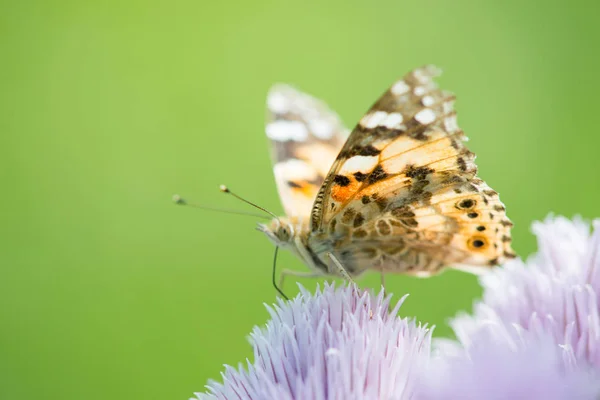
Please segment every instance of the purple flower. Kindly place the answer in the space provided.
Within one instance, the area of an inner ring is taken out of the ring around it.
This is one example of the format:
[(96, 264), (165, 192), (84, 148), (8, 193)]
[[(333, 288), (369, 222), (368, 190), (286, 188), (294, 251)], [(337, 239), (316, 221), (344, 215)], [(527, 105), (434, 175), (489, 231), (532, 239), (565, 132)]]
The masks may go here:
[(459, 352), (454, 355), (446, 353), (432, 361), (421, 380), (417, 400), (443, 400), (450, 399), (473, 400), (535, 399), (554, 400), (596, 400), (600, 394), (600, 377), (587, 369), (566, 369), (557, 346), (548, 338), (534, 342), (515, 342), (496, 340), (491, 335), (480, 338), (469, 348), (468, 352)]
[(483, 300), (475, 304), (473, 316), (462, 315), (453, 321), (452, 325), (460, 342), (468, 348), (479, 340), (490, 340), (484, 336), (500, 336), (505, 335), (513, 341), (525, 340), (534, 341), (539, 338), (549, 336), (555, 345), (560, 346), (566, 365), (592, 365), (600, 369), (600, 228), (600, 221), (594, 222), (594, 232), (590, 235), (590, 225), (577, 218), (572, 221), (562, 217), (548, 217), (546, 221), (533, 223), (533, 231), (538, 236), (539, 252), (528, 259), (526, 264), (519, 260), (511, 261), (480, 280), (484, 290)]
[(393, 310), (389, 311), (390, 297), (384, 298), (383, 292), (375, 296), (351, 286), (335, 289), (333, 285), (327, 285), (313, 296), (301, 287), (301, 293), (290, 302), (279, 301), (273, 308), (267, 307), (271, 317), (265, 328), (255, 328), (251, 335), (251, 342), (254, 348), (254, 362), (238, 368), (227, 367), (222, 375), (223, 383), (209, 382), (207, 394), (196, 393), (199, 399), (406, 399), (412, 398), (417, 383), (418, 372), (428, 360), (429, 355), (431, 331), (411, 320), (401, 319), (396, 316), (404, 298), (399, 301)]

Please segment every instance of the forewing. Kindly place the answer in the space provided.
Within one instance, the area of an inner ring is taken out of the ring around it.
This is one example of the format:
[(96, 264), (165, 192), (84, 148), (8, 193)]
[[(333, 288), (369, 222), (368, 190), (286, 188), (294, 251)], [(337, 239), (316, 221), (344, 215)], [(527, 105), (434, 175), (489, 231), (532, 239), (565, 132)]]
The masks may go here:
[(280, 197), (285, 211), (288, 216), (308, 217), (317, 193), (342, 146), (349, 131), (344, 128), (339, 118), (325, 103), (286, 85), (279, 84), (274, 86), (270, 91), (267, 98), (267, 118), (266, 133), (272, 144), (272, 154), (274, 165), (274, 173)]
[(432, 79), (440, 73), (436, 68), (429, 66), (412, 71), (386, 91), (356, 126), (333, 165), (319, 193), (311, 214), (312, 244), (315, 248), (330, 248), (350, 272), (356, 274), (370, 268), (394, 272), (409, 272), (426, 275), (450, 264), (464, 267), (497, 264), (514, 255), (510, 247), (510, 223), (496, 192), (476, 176), (475, 156), (464, 145), (465, 135), (457, 126), (453, 94), (439, 90)]

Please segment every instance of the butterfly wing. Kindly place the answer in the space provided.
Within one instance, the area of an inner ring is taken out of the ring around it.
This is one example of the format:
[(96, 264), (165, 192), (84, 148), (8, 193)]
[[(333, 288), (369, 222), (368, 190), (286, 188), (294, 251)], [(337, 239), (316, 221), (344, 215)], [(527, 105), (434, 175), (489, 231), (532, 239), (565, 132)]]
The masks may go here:
[(274, 86), (270, 91), (267, 98), (267, 118), (266, 133), (272, 144), (272, 154), (274, 165), (274, 173), (280, 197), (287, 216), (308, 217), (317, 193), (323, 182), (325, 177), (346, 139), (348, 131), (342, 124), (338, 116), (322, 102), (289, 86), (280, 84)]
[(311, 215), (311, 238), (309, 244), (317, 254), (330, 250), (351, 274), (357, 274), (367, 269), (428, 275), (450, 264), (467, 269), (473, 266), (495, 265), (514, 255), (510, 247), (510, 222), (496, 192), (476, 176), (475, 156), (463, 145), (466, 138), (457, 125), (453, 94), (439, 90), (433, 79), (440, 73), (436, 68), (429, 66), (412, 71), (386, 91), (359, 122), (338, 155), (317, 196)]

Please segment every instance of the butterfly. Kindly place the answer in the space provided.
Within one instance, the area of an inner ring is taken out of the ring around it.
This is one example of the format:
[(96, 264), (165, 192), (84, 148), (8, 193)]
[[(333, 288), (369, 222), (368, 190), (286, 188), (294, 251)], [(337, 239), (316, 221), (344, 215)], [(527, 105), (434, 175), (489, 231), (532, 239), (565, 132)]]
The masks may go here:
[(273, 219), (269, 224), (260, 224), (259, 229), (278, 247), (289, 249), (309, 266), (312, 272), (298, 275), (310, 276), (331, 275), (351, 279), (368, 270), (426, 276), (437, 273), (447, 266), (478, 273), (516, 256), (510, 245), (512, 224), (497, 193), (478, 177), (475, 156), (464, 144), (467, 138), (457, 124), (453, 94), (439, 89), (434, 80), (442, 71), (433, 66), (425, 66), (412, 71), (396, 82), (377, 100), (349, 134), (337, 115), (322, 102), (289, 86), (277, 84), (268, 93), (266, 134), (271, 141), (275, 180), (286, 216)]

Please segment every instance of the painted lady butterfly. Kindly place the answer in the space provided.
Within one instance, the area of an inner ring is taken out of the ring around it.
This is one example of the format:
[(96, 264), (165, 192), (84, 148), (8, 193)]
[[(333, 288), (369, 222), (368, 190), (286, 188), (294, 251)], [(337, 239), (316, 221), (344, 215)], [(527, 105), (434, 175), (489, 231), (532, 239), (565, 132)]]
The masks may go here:
[(511, 249), (510, 222), (496, 192), (476, 176), (475, 155), (464, 146), (465, 135), (457, 126), (453, 95), (439, 89), (433, 80), (441, 72), (432, 65), (413, 70), (390, 87), (362, 118), (346, 140), (347, 131), (338, 118), (324, 103), (284, 85), (276, 85), (268, 95), (268, 121), (265, 132), (272, 142), (275, 178), (286, 216), (259, 227), (276, 246), (289, 249), (307, 264), (314, 272), (302, 276), (333, 275), (351, 278), (371, 269), (385, 273), (403, 273), (425, 276), (436, 273), (446, 266), (477, 272), (516, 256)]

